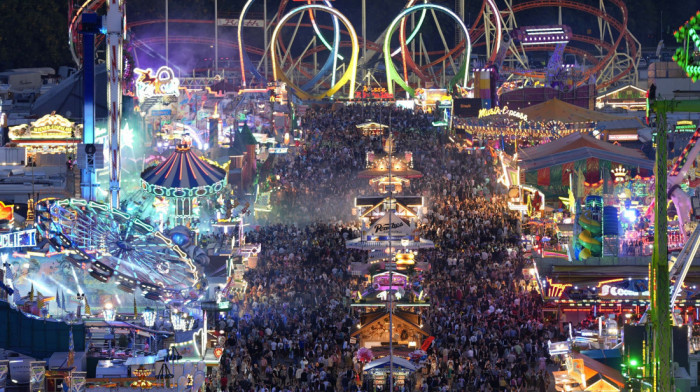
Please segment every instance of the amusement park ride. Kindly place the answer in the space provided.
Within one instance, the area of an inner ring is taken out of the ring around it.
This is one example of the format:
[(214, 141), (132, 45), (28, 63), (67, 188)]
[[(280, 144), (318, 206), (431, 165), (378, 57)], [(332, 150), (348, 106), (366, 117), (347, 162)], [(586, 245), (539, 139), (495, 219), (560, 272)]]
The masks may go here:
[[(292, 8), (288, 0), (280, 0), (276, 11), (268, 16), (268, 0), (247, 0), (233, 26), (236, 39), (218, 39), (219, 20), (165, 19), (126, 22), (125, 0), (88, 0), (70, 9), (69, 44), (73, 59), (84, 71), (84, 124), (82, 150), (85, 157), (81, 187), (82, 200), (45, 201), (36, 203), (37, 226), (48, 250), (44, 256), (61, 252), (67, 255), (61, 268), (71, 272), (80, 291), (76, 270), (84, 270), (98, 282), (115, 282), (120, 290), (131, 294), (138, 288), (148, 299), (181, 303), (198, 300), (207, 286), (201, 267), (208, 261), (199, 257), (191, 239), (177, 231), (170, 237), (157, 230), (154, 225), (120, 210), (122, 97), (128, 81), (124, 72), (134, 73), (124, 58), (127, 51), (148, 50), (153, 44), (195, 44), (236, 49), (241, 67), (234, 72), (244, 89), (266, 93), (268, 84), (283, 82), (300, 100), (354, 99), (358, 81), (367, 86), (378, 84), (392, 97), (398, 97), (397, 84), (406, 96), (415, 97), (419, 89), (434, 88), (449, 90), (456, 96), (468, 96), (481, 88), (475, 80), (477, 72), (481, 81), (488, 79), (494, 92), (501, 87), (503, 92), (529, 86), (544, 86), (568, 91), (591, 83), (600, 91), (619, 84), (635, 84), (641, 46), (627, 29), (628, 13), (624, 0), (601, 0), (596, 7), (570, 0), (484, 0), (472, 24), (465, 23), (465, 0), (457, 0), (455, 9), (425, 1), (409, 0), (375, 40), (367, 37), (366, 0), (362, 0), (362, 24), (359, 36), (349, 18), (332, 1), (306, 1)], [(654, 379), (654, 390), (671, 391), (671, 366), (670, 309), (700, 245), (700, 228), (693, 232), (674, 264), (669, 268), (667, 242), (667, 198), (671, 197), (684, 218), (688, 209), (688, 198), (677, 186), (700, 151), (697, 132), (678, 165), (667, 176), (666, 157), (666, 113), (674, 111), (700, 111), (700, 101), (656, 101), (652, 93), (649, 106), (657, 116), (658, 135), (654, 254), (649, 277), (651, 290), (650, 332), (655, 337), (647, 364)], [(392, 172), (395, 163), (393, 145), (387, 147), (388, 173), (370, 173), (374, 185), (389, 196), (357, 201), (358, 217), (363, 220), (363, 236), (347, 247), (370, 251), (370, 257), (386, 258), (385, 249), (403, 248), (401, 261), (412, 260), (413, 251), (434, 245), (415, 234), (415, 224), (422, 211), (422, 198), (395, 198), (392, 193), (418, 175), (412, 172), (410, 155), (405, 155), (403, 178)], [(97, 202), (95, 115), (95, 48), (103, 33), (106, 45), (108, 84), (109, 195), (107, 204)], [(214, 24), (215, 38), (172, 36), (127, 40), (127, 32), (145, 26), (164, 24)], [(571, 9), (589, 15), (598, 22), (598, 36), (574, 31), (562, 17), (562, 9)], [(211, 174), (212, 182), (200, 186), (203, 195), (221, 191), (224, 172), (204, 165), (183, 145), (178, 162), (192, 162)], [(558, 19), (543, 26), (519, 26), (516, 15), (543, 8), (558, 9)], [(391, 321), (396, 292), (393, 274), (397, 263), (387, 263), (388, 278), (379, 274), (377, 283), (387, 282), (383, 295)], [(438, 50), (427, 47), (420, 28), (431, 22), (443, 47)], [(700, 74), (699, 66), (687, 52), (680, 51), (676, 58), (694, 79)], [(263, 48), (246, 44), (244, 33), (254, 29), (262, 29)], [(696, 19), (676, 36), (683, 42), (697, 41)], [(536, 52), (551, 53), (545, 68), (531, 66), (528, 56)], [(182, 219), (189, 216), (196, 195), (182, 195)], [(294, 43), (299, 28), (312, 28), (313, 36), (304, 44)], [(177, 75), (181, 86), (193, 86), (204, 83), (196, 76)], [(445, 37), (445, 19), (455, 26), (455, 39)], [(247, 17), (262, 3), (263, 20)], [(151, 193), (177, 191), (156, 183)], [(320, 13), (330, 14), (331, 26), (320, 24)], [(576, 64), (563, 64), (567, 53), (576, 56)], [(485, 56), (477, 65), (472, 60), (477, 49)], [(416, 293), (412, 306), (425, 302), (422, 293)], [(107, 10), (103, 23), (96, 13), (105, 5)], [(318, 55), (326, 50), (330, 53), (324, 63), (319, 63)], [(162, 168), (173, 167), (166, 162), (154, 170), (155, 175)], [(139, 72), (139, 77), (153, 78), (150, 73)], [(213, 68), (219, 72), (218, 55)], [(185, 237), (180, 244), (173, 239)]]
[[(555, 79), (579, 86), (593, 81), (598, 90), (604, 90), (613, 85), (636, 82), (641, 46), (627, 29), (627, 8), (622, 0), (604, 0), (596, 7), (573, 1), (531, 1), (521, 2), (485, 0), (471, 26), (465, 25), (465, 4), (463, 0), (456, 0), (454, 11), (444, 6), (416, 0), (409, 0), (397, 16), (375, 40), (368, 39), (366, 5), (363, 0), (361, 37), (342, 12), (329, 1), (311, 1), (289, 11), (290, 0), (281, 0), (275, 13), (268, 13), (268, 1), (247, 0), (237, 19), (220, 19), (215, 26), (215, 38), (182, 36), (150, 37), (124, 42), (124, 33), (145, 26), (163, 24), (214, 24), (214, 20), (174, 19), (145, 20), (126, 23), (121, 35), (108, 32), (109, 55), (120, 57), (125, 44), (129, 46), (138, 67), (137, 51), (150, 51), (153, 44), (190, 44), (232, 48), (236, 50), (241, 67), (233, 73), (239, 74), (242, 86), (249, 87), (253, 81), (263, 85), (272, 79), (286, 81), (301, 98), (335, 97), (340, 90), (351, 99), (356, 79), (367, 85), (376, 81), (379, 74), (386, 72), (386, 78), (392, 80), (386, 87), (391, 93), (395, 82), (411, 96), (416, 87), (467, 87), (473, 60), (472, 53), (478, 48), (484, 48), (485, 60), (480, 65), (494, 73), (495, 83), (510, 82), (520, 85), (551, 83)], [(77, 65), (82, 63), (80, 25), (83, 13), (96, 11), (107, 2), (114, 9), (124, 10), (123, 2), (107, 0), (88, 0), (78, 7), (72, 8), (69, 29), (70, 50)], [(595, 18), (599, 27), (598, 34), (572, 32), (562, 16), (562, 9), (571, 9)], [(542, 8), (555, 8), (559, 15), (556, 24), (545, 26), (518, 27), (517, 15)], [(427, 48), (420, 29), (433, 21), (443, 47), (439, 50)], [(547, 67), (543, 69), (532, 68), (527, 55), (537, 52), (554, 53)], [(262, 29), (263, 47), (257, 48), (246, 43), (245, 32)], [(574, 69), (561, 70), (563, 55), (574, 55), (578, 59)], [(313, 36), (304, 46), (298, 43), (302, 34), (297, 34), (300, 27), (313, 29)], [(444, 36), (445, 23), (456, 24), (455, 40)], [(236, 28), (234, 41), (217, 31), (232, 26)], [(331, 14), (332, 26), (320, 24), (318, 13)], [(262, 2), (262, 17), (249, 18), (250, 11), (260, 8)], [(317, 56), (327, 49), (330, 53), (325, 62), (319, 63)], [(115, 183), (116, 179), (113, 175), (112, 198), (116, 198)], [(527, 39), (529, 33), (539, 36), (538, 40)], [(565, 33), (566, 39), (556, 38), (559, 32)], [(449, 21), (437, 18), (439, 14), (448, 16)], [(187, 84), (190, 78), (177, 75)], [(216, 71), (220, 69), (217, 58), (214, 62)], [(307, 13), (310, 21), (301, 21)], [(380, 72), (380, 63), (387, 69)], [(454, 47), (449, 47), (449, 41), (454, 41)], [(393, 37), (398, 31), (398, 41)], [(298, 15), (298, 22), (291, 21)]]

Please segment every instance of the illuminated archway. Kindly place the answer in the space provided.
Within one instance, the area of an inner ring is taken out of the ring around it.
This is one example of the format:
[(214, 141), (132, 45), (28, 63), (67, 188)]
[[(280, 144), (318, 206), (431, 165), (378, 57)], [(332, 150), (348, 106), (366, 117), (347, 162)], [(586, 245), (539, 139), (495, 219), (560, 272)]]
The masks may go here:
[(469, 31), (463, 21), (451, 10), (443, 6), (427, 3), (412, 6), (403, 10), (392, 22), (385, 37), (383, 49), (387, 78), (388, 92), (394, 95), (394, 87), (393, 83), (395, 82), (399, 85), (412, 96), (414, 95), (414, 89), (409, 86), (401, 77), (397, 71), (391, 59), (391, 49), (390, 45), (391, 37), (396, 29), (399, 22), (409, 14), (422, 9), (434, 9), (445, 13), (454, 19), (462, 29), (465, 35), (466, 47), (465, 57), (455, 77), (450, 81), (449, 86), (451, 87), (461, 81), (463, 86), (467, 85), (469, 63), (471, 55), (471, 39), (469, 35)]
[[(350, 82), (348, 98), (353, 98), (355, 89), (356, 70), (359, 52), (359, 46), (357, 34), (349, 20), (341, 13), (335, 9), (324, 5), (312, 4), (308, 4), (294, 9), (282, 17), (277, 24), (272, 34), (271, 39), (270, 53), (273, 66), (274, 79), (277, 81), (282, 81), (295, 90), (297, 95), (302, 99), (320, 99), (331, 96), (346, 84)], [(277, 46), (277, 38), (281, 29), (290, 18), (299, 13), (308, 10), (315, 10), (328, 12), (339, 19), (346, 27), (351, 39), (352, 51), (348, 67), (340, 79), (328, 90), (322, 94), (314, 95), (308, 93), (297, 86), (285, 75), (279, 62), (276, 54)]]

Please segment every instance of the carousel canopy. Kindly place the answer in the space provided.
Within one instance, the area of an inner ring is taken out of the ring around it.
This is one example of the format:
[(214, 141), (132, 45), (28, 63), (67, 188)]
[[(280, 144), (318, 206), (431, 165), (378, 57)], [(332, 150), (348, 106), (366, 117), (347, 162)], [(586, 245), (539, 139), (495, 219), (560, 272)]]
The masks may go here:
[(545, 102), (519, 110), (528, 116), (528, 120), (532, 122), (541, 122), (558, 121), (566, 124), (586, 122), (612, 121), (629, 119), (629, 116), (620, 116), (598, 112), (567, 103), (556, 98)]
[(146, 169), (141, 175), (143, 189), (158, 196), (173, 197), (196, 197), (215, 193), (222, 190), (227, 173), (222, 169), (211, 165), (205, 162), (197, 156), (188, 144), (179, 144), (167, 160), (156, 166)]
[(520, 167), (527, 171), (535, 170), (589, 158), (596, 158), (621, 164), (653, 170), (654, 161), (650, 160), (639, 150), (623, 147), (599, 140), (585, 133), (576, 132), (550, 142), (533, 147), (523, 149), (519, 151)]

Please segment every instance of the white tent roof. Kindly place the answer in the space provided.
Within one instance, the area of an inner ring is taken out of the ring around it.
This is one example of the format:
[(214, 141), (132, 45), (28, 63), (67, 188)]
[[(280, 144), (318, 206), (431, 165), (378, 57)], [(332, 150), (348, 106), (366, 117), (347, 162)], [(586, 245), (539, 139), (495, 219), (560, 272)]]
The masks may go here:
[[(389, 362), (390, 356), (386, 356), (372, 361), (365, 365), (363, 370), (365, 371), (382, 369), (386, 368), (387, 370), (390, 366)], [(417, 367), (409, 361), (403, 358), (394, 356), (393, 359), (393, 366), (396, 368), (402, 368), (409, 371), (416, 371)]]

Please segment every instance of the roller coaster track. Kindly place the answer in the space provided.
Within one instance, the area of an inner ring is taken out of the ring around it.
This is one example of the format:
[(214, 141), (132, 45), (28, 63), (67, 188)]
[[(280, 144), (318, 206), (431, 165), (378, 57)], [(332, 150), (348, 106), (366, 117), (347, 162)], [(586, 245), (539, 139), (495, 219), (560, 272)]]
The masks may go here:
[[(622, 15), (621, 21), (601, 9), (571, 0), (533, 0), (512, 5), (513, 14), (529, 10), (547, 7), (560, 7), (585, 12), (610, 25), (618, 34), (614, 42), (573, 33), (571, 40), (598, 48), (605, 54), (601, 56), (580, 48), (568, 46), (565, 51), (587, 59), (594, 65), (585, 72), (582, 81), (588, 80), (591, 75), (610, 74), (608, 79), (600, 80), (597, 89), (604, 89), (636, 71), (640, 52), (640, 45), (627, 29), (628, 12), (623, 0), (607, 0), (621, 11)], [(430, 56), (440, 56), (429, 63), (419, 66), (412, 60), (419, 52), (409, 52), (406, 43), (402, 41), (402, 53), (405, 58), (406, 72), (409, 67), (421, 80), (428, 81), (433, 78), (427, 74), (429, 69), (447, 60), (451, 57), (461, 55), (465, 47), (464, 40), (446, 53), (439, 50), (422, 52)], [(72, 57), (78, 66), (82, 63), (80, 47), (81, 39), (78, 29), (82, 13), (88, 11), (96, 11), (104, 4), (106, 0), (88, 0), (76, 9), (71, 9), (71, 16), (69, 20), (69, 45)], [(486, 2), (484, 1), (477, 16), (468, 32), (475, 48), (486, 44), (482, 41), (477, 42), (486, 32), (483, 21)], [(209, 45), (213, 44), (213, 39), (179, 36), (170, 36), (169, 42)], [(323, 44), (310, 48), (299, 58), (289, 57), (289, 64), (300, 64), (311, 55), (328, 49)], [(127, 23), (127, 29), (148, 25), (165, 23), (165, 19), (153, 19)], [(169, 23), (200, 24), (213, 24), (214, 20), (178, 19), (169, 19)], [(282, 0), (272, 21), (272, 26), (279, 20), (288, 4), (288, 0)], [(381, 51), (380, 45), (363, 37), (359, 37), (361, 43), (365, 43), (368, 49), (374, 51)], [(299, 23), (300, 27), (317, 28), (328, 31), (334, 31), (333, 26), (322, 25), (310, 23)], [(261, 56), (265, 55), (266, 50), (245, 44), (245, 52)], [(525, 48), (529, 51), (552, 50), (553, 46), (539, 45)], [(218, 39), (219, 44), (225, 47), (238, 48), (237, 42)], [(153, 38), (143, 42), (160, 43), (165, 39)], [(623, 58), (619, 71), (615, 73), (614, 64)], [(627, 53), (619, 53), (623, 41), (626, 45)], [(349, 42), (341, 42), (338, 47), (349, 47)], [(341, 29), (340, 33), (347, 37), (348, 31)], [(297, 24), (287, 23), (286, 26), (293, 27)], [(405, 30), (405, 18), (401, 25)], [(139, 47), (139, 43), (134, 43), (134, 47)], [(310, 75), (304, 71), (305, 77)], [(493, 57), (496, 51), (491, 51)]]
[(69, 47), (73, 59), (77, 66), (82, 66), (82, 52), (80, 48), (82, 41), (78, 27), (80, 23), (82, 14), (85, 12), (96, 12), (105, 2), (105, 0), (87, 0), (74, 12), (71, 0), (69, 0), (69, 19), (68, 29)]
[[(595, 75), (609, 67), (611, 62), (615, 60), (620, 44), (624, 38), (628, 46), (630, 62), (625, 68), (610, 78), (597, 85), (597, 89), (604, 89), (626, 76), (632, 71), (636, 72), (636, 67), (638, 63), (640, 47), (639, 44), (627, 29), (628, 12), (626, 6), (622, 0), (608, 0), (622, 11), (622, 23), (601, 9), (569, 0), (535, 0), (513, 5), (512, 10), (514, 14), (522, 11), (546, 7), (559, 7), (571, 9), (588, 13), (604, 21), (617, 30), (618, 35), (610, 50), (606, 54), (594, 67), (586, 72), (586, 76)], [(572, 40), (602, 46), (607, 42), (601, 40), (589, 39), (579, 35), (573, 35)]]

